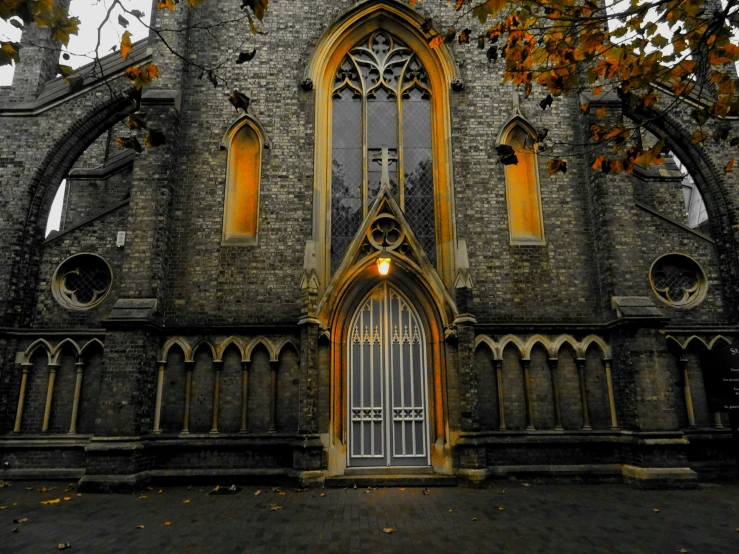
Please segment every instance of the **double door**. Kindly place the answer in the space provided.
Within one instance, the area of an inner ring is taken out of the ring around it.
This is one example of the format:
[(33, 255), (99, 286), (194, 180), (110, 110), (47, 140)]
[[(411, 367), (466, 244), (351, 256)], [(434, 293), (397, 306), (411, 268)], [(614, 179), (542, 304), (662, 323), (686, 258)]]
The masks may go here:
[(425, 333), (415, 309), (400, 293), (387, 282), (383, 282), (363, 300), (352, 320), (347, 338), (348, 358), (348, 420), (349, 440), (347, 460), (349, 466), (429, 466), (428, 394)]

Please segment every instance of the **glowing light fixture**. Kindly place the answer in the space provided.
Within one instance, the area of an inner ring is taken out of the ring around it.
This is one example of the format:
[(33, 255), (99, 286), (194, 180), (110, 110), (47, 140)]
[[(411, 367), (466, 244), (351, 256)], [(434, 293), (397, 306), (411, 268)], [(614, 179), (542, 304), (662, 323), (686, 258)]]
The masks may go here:
[(377, 259), (377, 263), (378, 271), (381, 276), (387, 276), (390, 270), (391, 258), (387, 257), (381, 257)]

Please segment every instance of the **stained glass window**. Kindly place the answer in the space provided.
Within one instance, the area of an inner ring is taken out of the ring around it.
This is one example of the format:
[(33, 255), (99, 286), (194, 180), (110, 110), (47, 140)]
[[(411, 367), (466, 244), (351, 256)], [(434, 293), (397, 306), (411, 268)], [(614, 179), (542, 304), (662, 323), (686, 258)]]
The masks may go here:
[(338, 267), (362, 221), (380, 190), (382, 171), (381, 153), (383, 148), (388, 148), (390, 189), (404, 212), (409, 223), (433, 264), (436, 260), (434, 190), (431, 142), (431, 127), (430, 88), (427, 74), (422, 64), (409, 48), (390, 34), (381, 31), (372, 34), (350, 50), (336, 71), (333, 94), (333, 115), (331, 221), (331, 271)]

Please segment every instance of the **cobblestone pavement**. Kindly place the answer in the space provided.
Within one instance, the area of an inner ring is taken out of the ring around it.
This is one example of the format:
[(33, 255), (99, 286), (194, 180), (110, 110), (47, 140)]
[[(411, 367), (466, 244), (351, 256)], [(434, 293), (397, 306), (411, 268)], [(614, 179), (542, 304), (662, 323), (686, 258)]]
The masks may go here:
[[(623, 485), (564, 485), (515, 482), (497, 483), (485, 489), (435, 488), (425, 495), (422, 489), (311, 489), (302, 493), (283, 485), (284, 496), (269, 486), (248, 486), (235, 495), (206, 496), (209, 486), (155, 488), (139, 494), (81, 494), (64, 492), (65, 482), (26, 483), (18, 481), (0, 493), (0, 553), (37, 553), (57, 551), (57, 543), (70, 542), (70, 552), (163, 553), (349, 552), (460, 553), (484, 552), (549, 553), (739, 553), (739, 484), (703, 485), (698, 490), (642, 491)], [(43, 486), (60, 488), (44, 493), (36, 490)], [(42, 501), (60, 498), (60, 502), (43, 505)], [(395, 529), (390, 535), (382, 531), (387, 527)], [(12, 522), (25, 517), (28, 522)]]

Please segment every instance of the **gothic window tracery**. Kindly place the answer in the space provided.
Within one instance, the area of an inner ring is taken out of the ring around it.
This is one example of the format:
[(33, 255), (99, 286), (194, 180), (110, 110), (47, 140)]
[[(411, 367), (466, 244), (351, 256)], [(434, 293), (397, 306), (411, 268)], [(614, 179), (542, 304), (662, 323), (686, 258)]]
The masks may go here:
[(333, 87), (331, 221), (331, 269), (336, 270), (380, 189), (382, 176), (382, 148), (388, 149), (390, 189), (404, 212), (409, 223), (433, 264), (436, 259), (433, 167), (431, 144), (431, 91), (426, 70), (411, 49), (387, 32), (379, 31), (370, 35), (350, 50), (336, 70)]

